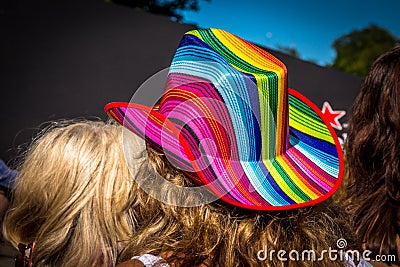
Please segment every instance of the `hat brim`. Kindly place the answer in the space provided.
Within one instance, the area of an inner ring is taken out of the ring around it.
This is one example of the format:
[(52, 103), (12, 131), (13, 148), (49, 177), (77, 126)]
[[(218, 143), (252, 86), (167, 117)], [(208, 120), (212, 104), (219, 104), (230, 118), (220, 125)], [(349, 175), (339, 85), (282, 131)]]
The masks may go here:
[[(283, 205), (275, 205), (261, 201), (250, 204), (242, 203), (230, 194), (221, 193), (221, 189), (210, 185), (210, 190), (224, 201), (242, 208), (257, 210), (284, 210), (298, 208), (317, 204), (332, 196), (339, 187), (342, 179), (344, 167), (343, 158), (341, 147), (335, 132), (330, 124), (324, 117), (320, 109), (304, 96), (293, 89), (289, 89), (289, 124), (290, 148), (283, 154), (274, 159), (263, 163), (274, 181), (274, 191), (284, 193), (287, 204)], [(205, 177), (203, 171), (196, 171), (199, 169), (189, 143), (181, 133), (179, 126), (152, 107), (142, 105), (134, 103), (120, 102), (114, 102), (106, 105), (104, 109), (109, 116), (145, 140), (154, 149), (169, 154), (168, 158), (183, 169), (195, 171), (185, 171), (187, 175), (201, 185), (209, 184), (211, 177)], [(260, 200), (258, 193), (253, 189), (251, 193), (254, 198)], [(321, 151), (314, 147), (322, 147)], [(252, 187), (250, 183), (245, 185)]]

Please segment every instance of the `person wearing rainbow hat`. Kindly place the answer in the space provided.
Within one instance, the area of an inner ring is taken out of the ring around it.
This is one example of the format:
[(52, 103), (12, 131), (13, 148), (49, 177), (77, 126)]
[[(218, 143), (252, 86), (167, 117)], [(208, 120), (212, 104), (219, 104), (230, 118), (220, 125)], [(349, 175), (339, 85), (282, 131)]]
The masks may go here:
[[(104, 108), (110, 117), (123, 126), (108, 123), (87, 121), (57, 122), (41, 133), (28, 150), (15, 184), (13, 199), (5, 220), (4, 233), (14, 246), (22, 249), (18, 258), (35, 266), (152, 266), (157, 267), (212, 266), (227, 267), (250, 266), (355, 266), (345, 251), (337, 249), (356, 249), (356, 242), (346, 214), (341, 206), (331, 202), (330, 197), (340, 186), (343, 170), (343, 157), (337, 137), (316, 106), (298, 92), (287, 87), (287, 69), (283, 63), (262, 49), (230, 33), (215, 29), (193, 30), (184, 35), (172, 61), (164, 93), (157, 105), (149, 107), (134, 103), (110, 103)], [(25, 255), (25, 248), (31, 249), (29, 256)]]
[[(163, 219), (143, 230), (138, 237), (133, 239), (128, 247), (137, 257), (121, 266), (135, 266), (141, 260), (145, 266), (157, 266), (157, 263), (175, 266), (345, 266), (355, 266), (342, 250), (336, 259), (321, 256), (321, 251), (336, 246), (336, 241), (355, 241), (343, 208), (329, 200), (341, 183), (343, 171), (343, 156), (336, 134), (317, 107), (299, 92), (288, 88), (287, 69), (281, 61), (257, 46), (223, 30), (215, 29), (201, 29), (188, 32), (182, 39), (170, 66), (164, 92), (158, 103), (151, 107), (141, 105), (132, 101), (128, 103), (118, 102), (106, 105), (105, 110), (113, 119), (144, 140), (148, 158), (161, 178), (138, 177), (137, 183), (148, 193), (160, 201), (160, 209), (164, 211)], [(302, 252), (311, 249), (315, 250), (318, 259), (308, 259), (273, 257), (268, 251)], [(150, 229), (160, 229), (155, 238)], [(346, 243), (349, 248), (355, 248), (355, 243)], [(365, 261), (361, 260), (360, 266), (370, 266)], [(130, 157), (128, 152), (125, 156), (129, 166)]]

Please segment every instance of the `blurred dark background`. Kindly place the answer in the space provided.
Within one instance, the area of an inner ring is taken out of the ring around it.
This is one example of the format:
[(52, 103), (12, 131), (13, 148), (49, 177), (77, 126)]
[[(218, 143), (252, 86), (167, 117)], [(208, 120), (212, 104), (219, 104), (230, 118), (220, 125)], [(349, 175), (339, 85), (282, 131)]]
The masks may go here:
[[(0, 158), (13, 166), (15, 155), (29, 143), (37, 127), (44, 122), (63, 118), (94, 117), (107, 118), (102, 109), (106, 103), (113, 101), (129, 101), (136, 89), (153, 74), (167, 67), (183, 34), (196, 26), (181, 24), (163, 16), (150, 14), (140, 10), (99, 0), (34, 0), (0, 1), (0, 80), (1, 96), (0, 117), (1, 121), (0, 142)], [(289, 86), (303, 93), (321, 108), (324, 101), (329, 101), (334, 109), (349, 110), (362, 79), (333, 69), (319, 66), (280, 52), (265, 48), (287, 64), (289, 75)], [(164, 89), (160, 86), (148, 94), (158, 94)]]
[(167, 67), (182, 35), (194, 27), (172, 22), (168, 18), (137, 11), (126, 7), (94, 0), (28, 1), (3, 2), (0, 7), (0, 77), (1, 99), (0, 115), (2, 124), (0, 136), (0, 157), (8, 161), (14, 156), (18, 145), (29, 142), (35, 128), (43, 122), (56, 119), (92, 116), (106, 117), (102, 111), (105, 104), (111, 101), (128, 101), (137, 87), (155, 72)]

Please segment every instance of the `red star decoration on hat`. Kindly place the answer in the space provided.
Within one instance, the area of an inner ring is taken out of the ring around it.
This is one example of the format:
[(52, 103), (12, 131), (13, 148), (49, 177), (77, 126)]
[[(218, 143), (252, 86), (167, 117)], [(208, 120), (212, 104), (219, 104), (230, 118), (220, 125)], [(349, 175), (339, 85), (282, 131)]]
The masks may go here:
[(339, 120), (341, 118), (346, 114), (346, 111), (342, 110), (338, 111), (334, 111), (329, 103), (330, 102), (325, 101), (323, 104), (322, 111), (327, 122), (328, 121), (331, 125), (332, 127), (338, 130), (342, 130), (343, 128)]

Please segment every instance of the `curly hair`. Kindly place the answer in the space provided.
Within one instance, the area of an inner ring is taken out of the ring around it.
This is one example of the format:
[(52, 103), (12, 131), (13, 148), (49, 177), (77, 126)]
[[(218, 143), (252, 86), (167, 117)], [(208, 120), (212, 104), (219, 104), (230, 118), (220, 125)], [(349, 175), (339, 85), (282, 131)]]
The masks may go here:
[[(331, 261), (326, 257), (320, 261), (309, 259), (294, 261), (281, 261), (276, 257), (263, 261), (257, 258), (257, 253), (265, 248), (269, 251), (274, 250), (298, 251), (315, 250), (317, 259), (322, 255), (318, 254), (330, 247), (336, 248), (336, 241), (340, 238), (347, 238), (349, 248), (355, 248), (356, 244), (353, 232), (348, 224), (349, 219), (341, 206), (328, 200), (315, 206), (287, 211), (277, 212), (251, 211), (228, 205), (221, 201), (194, 207), (181, 207), (160, 203), (158, 210), (160, 214), (153, 223), (141, 226), (141, 230), (137, 232), (136, 238), (132, 239), (122, 254), (121, 259), (128, 259), (133, 255), (138, 255), (146, 253), (158, 254), (167, 254), (172, 251), (174, 255), (166, 260), (177, 266), (208, 266), (223, 267), (256, 266), (345, 266), (341, 260)], [(181, 186), (195, 186), (188, 176), (174, 167), (165, 157), (148, 147), (149, 168), (154, 167), (156, 172), (162, 176), (165, 180)], [(154, 179), (149, 177), (147, 182), (152, 189)], [(159, 185), (154, 185), (155, 189), (160, 190)]]
[(190, 195), (173, 195), (168, 188), (168, 183), (180, 186), (195, 186), (194, 182), (185, 174), (173, 166), (164, 156), (146, 147), (143, 140), (133, 134), (123, 135), (122, 127), (110, 124), (83, 121), (75, 122), (57, 123), (46, 129), (31, 146), (21, 167), (17, 178), (10, 209), (6, 216), (4, 227), (5, 236), (14, 244), (36, 242), (33, 258), (34, 266), (108, 266), (128, 260), (134, 255), (149, 253), (156, 255), (165, 255), (168, 262), (177, 266), (205, 266), (227, 267), (250, 266), (343, 266), (341, 258), (333, 262), (327, 257), (317, 261), (312, 257), (303, 261), (281, 261), (276, 257), (266, 261), (259, 260), (257, 253), (267, 247), (268, 251), (279, 250), (315, 251), (315, 258), (321, 257), (322, 251), (335, 246), (338, 238), (347, 238), (349, 248), (354, 248), (354, 241), (347, 217), (340, 206), (327, 201), (311, 207), (279, 212), (263, 212), (240, 209), (218, 201), (197, 207), (180, 207), (166, 204), (150, 197), (137, 185), (138, 177), (146, 183), (146, 190), (160, 190), (159, 180), (154, 179), (154, 175), (160, 175), (164, 178), (161, 190), (171, 198), (190, 198)]
[(349, 210), (354, 216), (354, 227), (357, 234), (361, 239), (365, 247), (370, 250), (376, 255), (397, 255), (400, 248), (398, 241), (400, 230), (400, 97), (400, 45), (382, 55), (375, 61), (366, 77), (353, 106), (352, 114), (349, 120), (348, 136), (345, 146), (346, 169), (345, 179), (349, 185), (346, 200), (349, 205)]
[[(67, 121), (53, 122), (40, 133), (28, 150), (17, 177), (11, 204), (3, 225), (4, 235), (15, 247), (20, 243), (35, 243), (33, 258), (34, 266), (113, 266), (118, 260), (118, 256), (124, 245), (133, 236), (139, 221), (143, 222), (152, 216), (150, 211), (143, 212), (143, 206), (152, 206), (152, 200), (136, 184), (125, 162), (121, 141), (123, 127), (99, 121)], [(137, 174), (142, 163), (137, 162)]]

